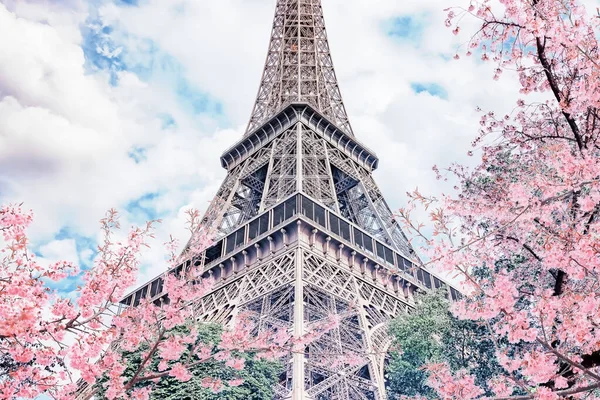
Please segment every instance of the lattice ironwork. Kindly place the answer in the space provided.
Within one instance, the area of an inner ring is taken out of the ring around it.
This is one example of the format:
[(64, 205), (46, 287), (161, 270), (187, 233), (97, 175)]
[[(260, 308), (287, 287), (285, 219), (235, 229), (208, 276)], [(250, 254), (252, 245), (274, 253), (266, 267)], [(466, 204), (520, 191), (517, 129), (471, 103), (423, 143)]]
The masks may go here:
[(303, 192), (319, 203), (332, 210), (337, 212), (375, 237), (389, 245), (409, 259), (415, 259), (415, 254), (375, 182), (370, 171), (359, 165), (346, 153), (336, 148), (325, 140), (323, 134), (298, 121), (262, 147), (250, 157), (230, 170), (226, 179), (206, 214), (205, 221), (215, 227), (218, 237), (228, 234), (263, 210), (273, 207), (284, 199), (299, 191)]
[(328, 158), (332, 167), (332, 174), (340, 211), (345, 217), (356, 223), (379, 239), (393, 246), (404, 255), (409, 258), (414, 258), (414, 252), (384, 199), (372, 176), (371, 172), (358, 165), (344, 153), (328, 144), (327, 148)]
[[(284, 329), (297, 333), (308, 332), (334, 316), (339, 320), (338, 325), (307, 345), (300, 359), (302, 373), (298, 376), (297, 359), (284, 363), (284, 370), (274, 390), (275, 399), (304, 399), (306, 395), (313, 399), (384, 399), (383, 369), (386, 350), (391, 342), (387, 334), (387, 325), (394, 316), (407, 310), (405, 301), (375, 283), (368, 276), (359, 277), (349, 265), (342, 265), (327, 254), (310, 249), (297, 242), (294, 246), (283, 246), (277, 251), (258, 261), (241, 273), (219, 278), (214, 290), (193, 306), (200, 320), (228, 323), (236, 314), (243, 313), (256, 321), (256, 330)], [(344, 360), (352, 356), (358, 361), (351, 364), (343, 362), (336, 366), (335, 359)], [(303, 379), (302, 394), (294, 390), (296, 379)]]
[(298, 134), (299, 124), (296, 124), (276, 139), (274, 144), (269, 167), (269, 171), (267, 183), (267, 189), (263, 201), (263, 208), (268, 208), (297, 191), (298, 183), (298, 178), (297, 174), (298, 168)]
[(246, 132), (250, 133), (276, 114), (286, 105), (292, 102), (306, 102), (314, 107), (348, 134), (353, 134), (342, 99), (331, 57), (320, 0), (278, 0), (277, 3), (269, 47), (263, 74), (255, 103)]
[(302, 149), (301, 153), (302, 161), (302, 191), (332, 210), (337, 210), (337, 203), (335, 194), (330, 166), (326, 150), (326, 144), (323, 138), (301, 123), (301, 131)]
[(215, 232), (217, 238), (223, 237), (258, 213), (264, 193), (269, 163), (272, 157), (272, 143), (262, 148), (250, 159), (230, 170), (219, 190), (205, 213), (202, 224)]

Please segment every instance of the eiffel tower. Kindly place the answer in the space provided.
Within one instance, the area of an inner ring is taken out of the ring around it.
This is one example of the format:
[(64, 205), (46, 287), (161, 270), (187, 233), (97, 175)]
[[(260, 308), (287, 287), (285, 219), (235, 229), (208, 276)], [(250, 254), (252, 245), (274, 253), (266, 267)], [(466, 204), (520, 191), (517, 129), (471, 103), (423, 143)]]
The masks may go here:
[[(278, 0), (267, 57), (256, 101), (244, 136), (220, 156), (227, 175), (205, 215), (202, 223), (216, 233), (215, 244), (175, 269), (175, 274), (186, 268), (202, 268), (203, 276), (215, 278), (216, 286), (195, 306), (203, 320), (226, 323), (242, 311), (254, 316), (259, 329), (282, 328), (300, 336), (333, 314), (341, 319), (340, 325), (306, 347), (304, 354), (291, 355), (275, 388), (276, 400), (385, 399), (385, 354), (391, 343), (386, 331), (389, 321), (414, 306), (414, 292), (446, 287), (451, 298), (459, 296), (458, 292), (423, 268), (371, 175), (378, 165), (378, 157), (354, 136), (342, 99), (331, 57), (320, 0)], [(162, 289), (162, 279), (158, 277), (121, 301), (122, 306), (135, 306), (145, 297), (157, 302), (166, 296)], [(332, 366), (330, 360), (341, 355), (354, 355), (363, 361), (357, 365)]]

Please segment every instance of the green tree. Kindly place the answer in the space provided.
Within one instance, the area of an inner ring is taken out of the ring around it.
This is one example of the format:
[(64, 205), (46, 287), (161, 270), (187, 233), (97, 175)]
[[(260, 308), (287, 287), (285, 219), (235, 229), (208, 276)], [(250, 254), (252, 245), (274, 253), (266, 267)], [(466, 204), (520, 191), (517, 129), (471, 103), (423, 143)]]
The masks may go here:
[[(242, 353), (237, 355), (245, 359), (244, 370), (238, 371), (224, 365), (224, 363), (213, 359), (197, 364), (190, 370), (192, 377), (189, 381), (183, 382), (171, 377), (162, 378), (157, 382), (144, 382), (137, 384), (136, 388), (153, 385), (153, 389), (150, 395), (151, 399), (172, 400), (214, 400), (218, 399), (229, 400), (271, 400), (274, 396), (273, 389), (282, 370), (281, 362), (256, 359), (252, 353)], [(205, 344), (211, 343), (218, 346), (223, 328), (215, 324), (202, 324), (196, 329), (199, 329), (198, 341)], [(202, 380), (207, 377), (221, 379), (225, 382), (239, 378), (243, 379), (243, 384), (234, 387), (226, 386), (220, 393), (214, 393), (201, 385)], [(128, 360), (128, 366), (123, 376), (129, 378), (141, 362), (142, 353), (148, 349), (141, 349), (132, 353), (125, 352), (123, 356)], [(154, 357), (150, 365), (154, 370), (159, 361), (158, 357)], [(105, 399), (103, 390), (99, 397)], [(182, 357), (188, 357), (189, 353), (185, 352)], [(174, 328), (179, 330), (184, 328)]]
[(388, 384), (388, 392), (391, 399), (402, 395), (409, 396), (422, 396), (429, 399), (437, 399), (435, 392), (425, 384), (428, 374), (421, 368), (427, 363), (445, 362), (455, 371), (467, 368), (476, 378), (476, 382), (487, 389), (486, 382), (489, 378), (497, 374), (502, 370), (496, 360), (494, 344), (487, 337), (487, 329), (472, 321), (459, 320), (450, 313), (446, 292), (442, 290), (418, 295), (416, 308), (409, 313), (400, 316), (391, 323), (390, 330), (397, 351), (392, 351), (386, 373)]

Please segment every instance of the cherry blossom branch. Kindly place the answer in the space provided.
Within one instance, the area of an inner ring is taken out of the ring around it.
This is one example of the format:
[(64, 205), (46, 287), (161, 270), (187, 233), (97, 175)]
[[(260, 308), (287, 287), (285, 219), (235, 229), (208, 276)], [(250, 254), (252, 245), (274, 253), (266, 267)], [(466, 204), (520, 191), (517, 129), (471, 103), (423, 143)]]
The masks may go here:
[(145, 368), (147, 363), (150, 361), (155, 354), (163, 337), (164, 337), (165, 331), (164, 329), (161, 329), (154, 343), (138, 367), (134, 374), (130, 380), (125, 386), (126, 391), (132, 388), (138, 381), (138, 377)]
[(591, 378), (600, 382), (600, 376), (592, 372), (587, 368), (571, 359), (565, 355), (559, 352), (551, 346), (544, 340), (540, 338), (536, 338), (536, 342), (543, 346), (547, 350), (563, 361), (576, 368), (586, 375), (587, 375)]
[[(596, 389), (600, 388), (600, 382), (595, 384), (589, 385), (577, 388), (570, 389), (566, 390), (558, 390), (553, 393), (561, 397), (569, 397), (576, 394), (590, 392)], [(493, 397), (490, 399), (497, 400), (528, 400), (537, 398), (535, 395), (521, 395), (519, 396), (497, 397)]]

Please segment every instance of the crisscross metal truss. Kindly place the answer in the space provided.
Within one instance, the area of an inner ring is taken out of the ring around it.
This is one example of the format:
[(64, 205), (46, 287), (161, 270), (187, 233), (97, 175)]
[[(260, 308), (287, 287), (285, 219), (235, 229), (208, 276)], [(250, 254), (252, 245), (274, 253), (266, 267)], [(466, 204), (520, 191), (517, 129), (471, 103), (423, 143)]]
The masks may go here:
[(331, 57), (320, 0), (278, 0), (273, 25), (272, 33), (263, 74), (254, 107), (246, 133), (250, 133), (276, 114), (286, 105), (292, 102), (304, 102), (309, 103), (346, 133), (351, 135), (352, 131), (342, 99)]
[[(303, 355), (297, 358), (290, 357), (275, 389), (277, 399), (291, 398), (295, 386), (294, 381), (301, 378), (303, 384), (299, 385), (303, 392), (314, 400), (349, 399), (384, 399), (383, 369), (385, 353), (390, 344), (386, 326), (392, 317), (407, 311), (407, 305), (391, 293), (358, 277), (345, 267), (328, 258), (301, 246), (294, 246), (284, 252), (264, 260), (255, 267), (247, 270), (234, 280), (223, 283), (199, 303), (194, 305), (201, 319), (228, 322), (234, 315), (242, 312), (257, 322), (257, 330), (286, 329), (298, 333), (306, 333), (335, 316), (340, 321), (338, 326), (306, 345)], [(353, 356), (358, 361), (351, 363), (342, 361)]]
[(336, 148), (325, 140), (321, 133), (316, 131), (299, 121), (286, 130), (239, 165), (231, 169), (204, 217), (205, 224), (212, 227), (219, 237), (229, 234), (242, 224), (261, 212), (275, 205), (296, 192), (303, 192), (320, 204), (340, 214), (378, 239), (393, 247), (409, 259), (415, 257), (414, 252), (376, 184), (370, 171), (359, 165), (344, 152)]

